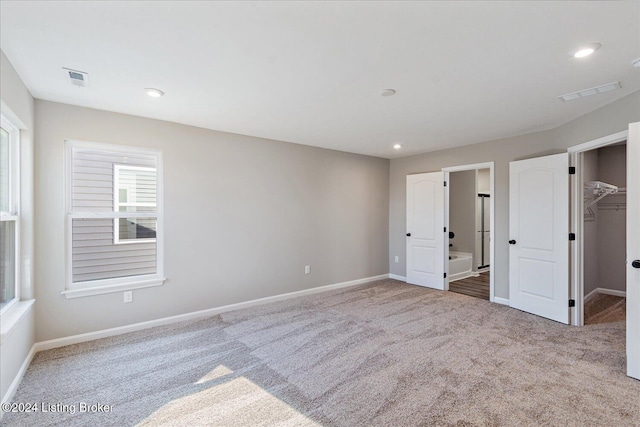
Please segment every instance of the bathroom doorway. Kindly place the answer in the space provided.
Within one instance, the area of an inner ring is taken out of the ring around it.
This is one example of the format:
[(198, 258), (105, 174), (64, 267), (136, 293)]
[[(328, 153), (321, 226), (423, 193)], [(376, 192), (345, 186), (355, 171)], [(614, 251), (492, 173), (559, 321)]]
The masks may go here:
[(445, 221), (447, 228), (445, 246), (447, 250), (446, 275), (446, 290), (486, 300), (494, 301), (494, 292), (492, 272), (493, 246), (493, 214), (494, 202), (492, 197), (493, 185), (493, 163), (485, 163), (444, 169), (446, 185), (445, 196)]

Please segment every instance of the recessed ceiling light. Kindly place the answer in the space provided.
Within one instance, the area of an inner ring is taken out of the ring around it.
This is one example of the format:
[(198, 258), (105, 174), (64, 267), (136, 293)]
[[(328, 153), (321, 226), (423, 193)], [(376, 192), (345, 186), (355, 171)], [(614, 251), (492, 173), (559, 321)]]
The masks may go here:
[(401, 149), (403, 146), (401, 144), (397, 143), (393, 145), (393, 148), (397, 150), (397, 149)]
[(148, 96), (157, 98), (163, 96), (164, 94), (164, 92), (158, 89), (154, 88), (145, 88), (144, 90), (145, 92)]
[(392, 89), (385, 89), (380, 92), (381, 97), (382, 96), (385, 97), (392, 96), (396, 94), (396, 90)]
[(578, 47), (570, 52), (569, 53), (572, 57), (577, 58), (582, 58), (588, 56), (592, 54), (602, 46), (598, 43), (590, 43), (592, 44), (583, 45)]

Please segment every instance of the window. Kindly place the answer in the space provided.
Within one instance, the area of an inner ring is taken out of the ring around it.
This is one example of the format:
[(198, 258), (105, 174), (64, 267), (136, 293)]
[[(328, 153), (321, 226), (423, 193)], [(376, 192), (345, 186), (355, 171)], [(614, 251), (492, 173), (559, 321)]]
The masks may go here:
[[(114, 164), (114, 208), (116, 212), (153, 212), (157, 211), (156, 169), (148, 167), (137, 167), (119, 164)], [(114, 222), (114, 243), (119, 244), (146, 241), (150, 242), (156, 240), (156, 219), (142, 218), (131, 219), (127, 218), (116, 218)]]
[(162, 255), (161, 152), (122, 146), (72, 141), (67, 142), (68, 157), (67, 166), (68, 186), (67, 208), (68, 258), (67, 287), (63, 293), (69, 298), (160, 285), (164, 281)]
[(19, 299), (19, 255), (19, 169), (19, 129), (2, 115), (0, 130), (0, 312), (4, 311)]

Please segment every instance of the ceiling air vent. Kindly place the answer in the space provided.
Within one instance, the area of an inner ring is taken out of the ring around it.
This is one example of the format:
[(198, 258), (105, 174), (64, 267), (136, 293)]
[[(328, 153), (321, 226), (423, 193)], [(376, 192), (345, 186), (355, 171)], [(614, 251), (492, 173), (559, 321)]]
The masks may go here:
[(82, 71), (74, 70), (66, 68), (63, 68), (64, 72), (66, 73), (67, 77), (72, 85), (83, 87), (87, 87), (89, 82), (89, 78), (88, 73)]
[(621, 88), (621, 84), (618, 81), (611, 83), (592, 88), (587, 89), (576, 92), (571, 93), (562, 95), (558, 97), (562, 102), (570, 101), (585, 97), (602, 93)]

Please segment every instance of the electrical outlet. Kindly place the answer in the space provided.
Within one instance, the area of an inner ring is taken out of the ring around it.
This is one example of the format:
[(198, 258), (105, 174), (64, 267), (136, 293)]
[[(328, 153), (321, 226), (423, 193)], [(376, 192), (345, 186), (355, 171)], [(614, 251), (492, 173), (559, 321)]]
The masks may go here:
[(305, 266), (305, 274), (310, 274), (310, 266)]
[(124, 294), (124, 303), (131, 303), (133, 299), (132, 296), (132, 291), (125, 291)]
[(399, 261), (399, 256), (395, 256), (395, 263), (398, 263)]

